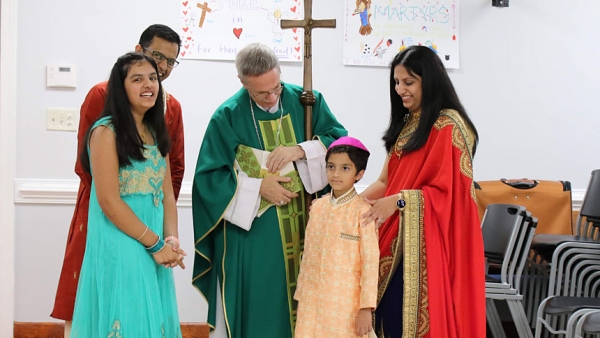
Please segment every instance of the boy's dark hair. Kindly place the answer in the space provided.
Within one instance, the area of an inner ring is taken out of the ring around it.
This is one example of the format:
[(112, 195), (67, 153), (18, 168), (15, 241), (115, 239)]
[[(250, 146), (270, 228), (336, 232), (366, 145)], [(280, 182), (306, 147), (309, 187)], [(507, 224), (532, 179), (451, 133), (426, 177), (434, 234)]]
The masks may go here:
[(363, 170), (366, 170), (368, 159), (370, 155), (369, 152), (359, 148), (347, 145), (338, 145), (340, 146), (335, 146), (331, 148), (327, 151), (325, 160), (327, 162), (331, 154), (338, 153), (346, 153), (350, 159), (354, 164), (356, 168), (358, 173)]
[(176, 43), (178, 46), (178, 55), (181, 45), (181, 39), (179, 35), (169, 27), (165, 25), (159, 24), (153, 24), (143, 31), (139, 39), (139, 43), (142, 47), (147, 48), (150, 46), (154, 38), (157, 37), (165, 40), (172, 43)]

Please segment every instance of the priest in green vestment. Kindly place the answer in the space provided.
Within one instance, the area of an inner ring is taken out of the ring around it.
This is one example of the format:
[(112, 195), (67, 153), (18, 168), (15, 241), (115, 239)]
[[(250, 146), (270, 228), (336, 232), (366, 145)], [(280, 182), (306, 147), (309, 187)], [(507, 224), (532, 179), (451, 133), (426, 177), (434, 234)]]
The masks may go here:
[(304, 197), (305, 192), (314, 193), (321, 191), (327, 184), (324, 158), (329, 144), (348, 133), (330, 111), (322, 95), (316, 91), (309, 99), (314, 100), (312, 121), (314, 138), (305, 141), (304, 110), (299, 97), (304, 94), (301, 87), (281, 82), (278, 58), (268, 46), (256, 43), (247, 46), (237, 53), (236, 62), (237, 71), (243, 87), (216, 110), (207, 127), (198, 158), (193, 185), (192, 197), (195, 246), (193, 284), (208, 302), (208, 322), (212, 330), (216, 328), (217, 303), (222, 304), (225, 330), (229, 338), (293, 338), (296, 315), (296, 302), (293, 298), (298, 274), (308, 211)]

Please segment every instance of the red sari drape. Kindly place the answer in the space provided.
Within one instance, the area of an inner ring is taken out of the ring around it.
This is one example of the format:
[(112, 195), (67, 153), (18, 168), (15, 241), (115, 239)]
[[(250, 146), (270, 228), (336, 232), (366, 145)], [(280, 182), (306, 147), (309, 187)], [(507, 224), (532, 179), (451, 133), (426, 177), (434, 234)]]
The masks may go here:
[(379, 297), (380, 300), (398, 264), (403, 264), (404, 280), (403, 304), (403, 338), (418, 337), (478, 337), (486, 337), (484, 264), (483, 241), (473, 187), (472, 158), (474, 135), (455, 110), (443, 110), (433, 127), (427, 143), (416, 151), (402, 153), (402, 147), (414, 132), (418, 121), (410, 121), (402, 132), (396, 145), (392, 150), (388, 168), (387, 196), (403, 192), (407, 204), (400, 221), (398, 212), (386, 220), (380, 229), (380, 264)]

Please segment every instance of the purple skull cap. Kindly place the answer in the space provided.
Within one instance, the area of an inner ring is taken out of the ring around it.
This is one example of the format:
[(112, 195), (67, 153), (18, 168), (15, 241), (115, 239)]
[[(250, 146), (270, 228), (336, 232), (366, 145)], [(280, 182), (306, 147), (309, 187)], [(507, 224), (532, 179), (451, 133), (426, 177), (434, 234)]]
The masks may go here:
[(335, 141), (329, 146), (328, 150), (332, 149), (334, 147), (344, 145), (355, 147), (361, 149), (370, 153), (368, 150), (361, 141), (355, 138), (348, 136), (343, 136)]

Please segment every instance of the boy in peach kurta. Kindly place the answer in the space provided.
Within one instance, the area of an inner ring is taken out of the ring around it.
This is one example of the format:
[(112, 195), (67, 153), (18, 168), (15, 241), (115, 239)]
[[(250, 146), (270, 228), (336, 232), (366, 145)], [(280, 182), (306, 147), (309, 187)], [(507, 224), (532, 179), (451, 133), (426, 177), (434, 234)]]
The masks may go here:
[(299, 301), (295, 338), (314, 338), (321, 337), (336, 338), (363, 337), (372, 331), (372, 312), (376, 307), (379, 251), (377, 234), (373, 223), (364, 224), (360, 216), (372, 206), (356, 193), (353, 185), (363, 176), (369, 154), (365, 146), (359, 141), (350, 137), (343, 137), (331, 144), (326, 156), (328, 181), (333, 190), (331, 195), (318, 199), (311, 207), (310, 216), (306, 231), (304, 251), (301, 263), (297, 288), (294, 298)]

